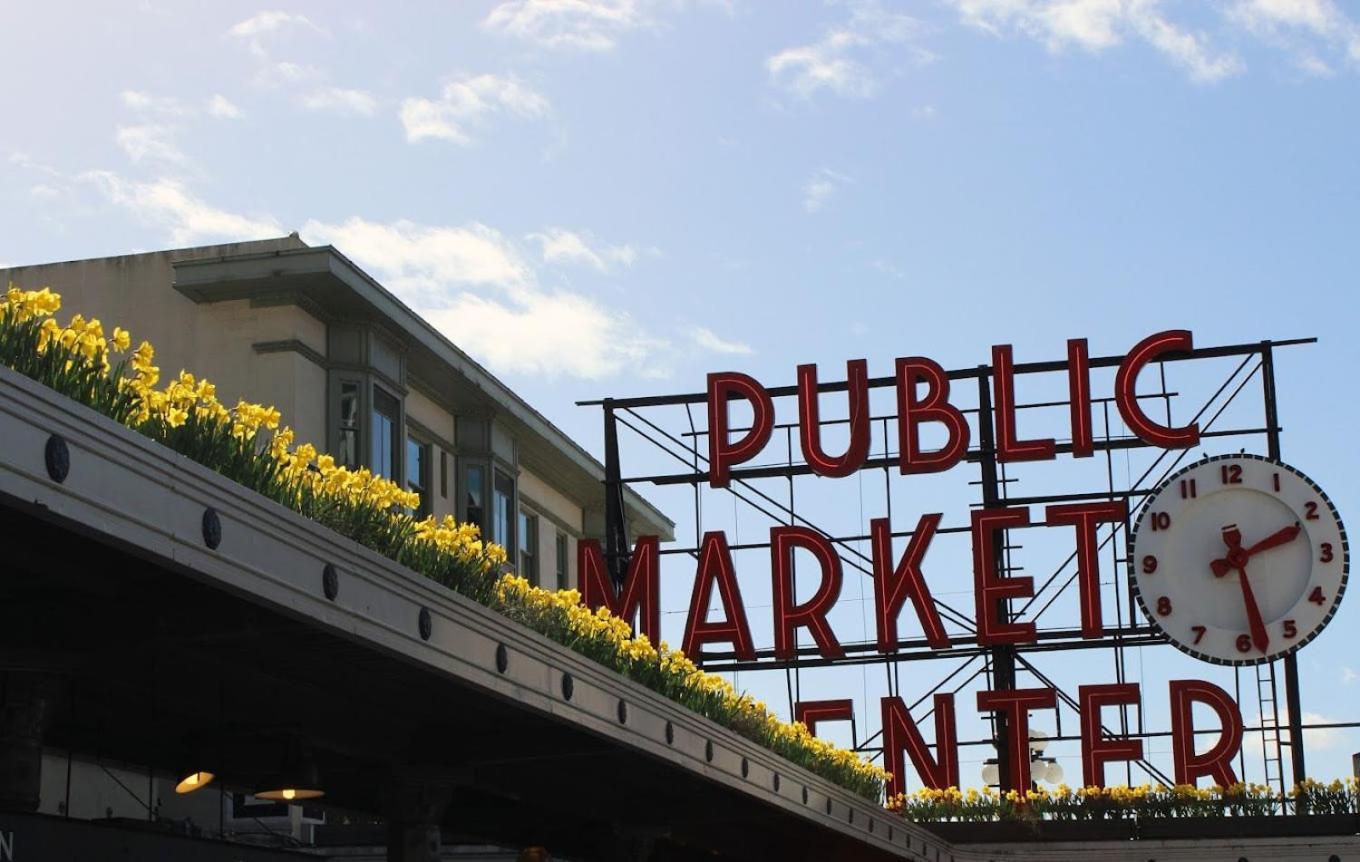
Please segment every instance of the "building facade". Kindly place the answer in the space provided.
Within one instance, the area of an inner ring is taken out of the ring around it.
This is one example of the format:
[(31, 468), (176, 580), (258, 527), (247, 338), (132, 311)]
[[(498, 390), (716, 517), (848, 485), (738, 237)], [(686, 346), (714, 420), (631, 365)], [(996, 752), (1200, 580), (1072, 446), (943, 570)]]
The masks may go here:
[[(241, 399), (277, 406), (301, 442), (309, 441), (347, 466), (366, 466), (420, 494), (423, 513), (479, 524), (484, 536), (506, 547), (515, 569), (536, 584), (553, 588), (575, 586), (577, 541), (604, 535), (603, 466), (528, 404), (333, 247), (309, 247), (295, 234), (283, 238), (1, 269), (0, 278), (28, 289), (49, 286), (63, 296), (63, 314), (79, 313), (130, 329), (135, 339), (153, 343), (163, 378), (184, 369), (213, 381), (224, 404)], [(672, 537), (674, 523), (631, 491), (624, 502), (630, 533)]]

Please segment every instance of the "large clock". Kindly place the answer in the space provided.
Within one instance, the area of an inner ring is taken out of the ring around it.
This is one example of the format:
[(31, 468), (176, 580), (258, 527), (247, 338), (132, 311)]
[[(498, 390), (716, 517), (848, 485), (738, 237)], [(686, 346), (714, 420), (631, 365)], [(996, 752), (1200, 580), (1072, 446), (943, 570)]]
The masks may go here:
[(1258, 664), (1288, 654), (1315, 638), (1336, 612), (1345, 589), (1349, 559), (1345, 530), (1333, 505), (1318, 485), (1296, 469), (1260, 456), (1242, 454), (1211, 457), (1184, 468), (1162, 483), (1144, 502), (1133, 533), (1129, 563), (1135, 595), (1151, 623), (1187, 654), (1218, 664)]

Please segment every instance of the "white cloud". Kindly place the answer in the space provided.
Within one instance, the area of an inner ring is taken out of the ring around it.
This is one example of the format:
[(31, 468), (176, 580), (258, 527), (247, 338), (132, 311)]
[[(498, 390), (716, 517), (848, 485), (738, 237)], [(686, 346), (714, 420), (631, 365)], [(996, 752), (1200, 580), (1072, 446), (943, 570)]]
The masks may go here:
[(1295, 63), (1303, 71), (1312, 76), (1329, 77), (1334, 74), (1331, 66), (1317, 55), (1319, 49), (1338, 54), (1354, 63), (1360, 63), (1360, 26), (1343, 12), (1333, 0), (1238, 0), (1228, 10), (1229, 20), (1257, 36), (1280, 45), (1295, 54)]
[(139, 112), (154, 112), (177, 116), (181, 116), (189, 112), (177, 99), (170, 97), (160, 97), (143, 91), (125, 90), (120, 93), (120, 100), (127, 107)]
[[(852, 5), (850, 19), (840, 26), (829, 29), (819, 41), (806, 45), (788, 48), (766, 59), (766, 68), (773, 82), (800, 97), (807, 98), (824, 89), (842, 96), (857, 98), (867, 98), (876, 91), (878, 83), (874, 71), (860, 56), (877, 46), (904, 43), (916, 37), (922, 28), (920, 22), (910, 16), (884, 10), (876, 0), (863, 0)], [(914, 53), (917, 62), (930, 62), (934, 55), (918, 48)]]
[(1072, 46), (1095, 54), (1121, 44), (1128, 37), (1136, 38), (1150, 45), (1186, 71), (1190, 78), (1199, 83), (1213, 83), (1242, 72), (1245, 66), (1236, 55), (1211, 49), (1205, 36), (1175, 24), (1161, 13), (1161, 0), (950, 0), (966, 23), (1000, 36), (1012, 32), (1043, 42), (1049, 51), (1056, 53)]
[[(1305, 711), (1302, 715), (1302, 723), (1306, 726), (1303, 734), (1305, 748), (1312, 752), (1335, 751), (1342, 751), (1349, 753), (1350, 732), (1343, 728), (1325, 728), (1307, 729), (1307, 725), (1340, 723), (1339, 719), (1312, 712)], [(1262, 734), (1248, 730), (1244, 733), (1243, 746), (1249, 757), (1259, 757), (1262, 750)], [(1289, 711), (1282, 707), (1279, 714), (1280, 735), (1283, 740), (1288, 741)], [(1260, 726), (1261, 722), (1259, 716), (1245, 722), (1247, 727)]]
[(541, 233), (530, 234), (529, 239), (540, 242), (543, 261), (550, 263), (579, 263), (587, 265), (602, 273), (607, 272), (616, 266), (631, 267), (638, 257), (638, 251), (633, 245), (610, 245), (604, 244), (594, 247), (590, 245), (590, 236), (552, 226)]
[(182, 245), (214, 240), (242, 240), (281, 235), (283, 231), (272, 217), (242, 215), (213, 207), (193, 196), (180, 181), (165, 178), (147, 182), (130, 181), (108, 171), (93, 171), (80, 175), (79, 179), (92, 184), (110, 201), (141, 220), (166, 230), (169, 241)]
[(1341, 681), (1344, 686), (1352, 686), (1360, 676), (1354, 669), (1348, 666), (1341, 666)]
[(305, 240), (336, 245), (342, 252), (381, 271), (387, 285), (415, 304), (429, 303), (451, 287), (498, 287), (510, 290), (525, 289), (535, 281), (534, 270), (510, 241), (497, 230), (476, 222), (463, 227), (426, 226), (404, 220), (382, 223), (354, 217), (338, 225), (309, 220), (301, 232)]
[(132, 126), (119, 126), (115, 133), (115, 141), (118, 145), (134, 163), (140, 163), (144, 161), (183, 164), (187, 159), (174, 143), (176, 131), (173, 127), (157, 124), (145, 124)]
[(649, 3), (644, 0), (506, 0), (493, 8), (482, 24), (488, 30), (532, 41), (549, 48), (563, 48), (587, 51), (606, 51), (615, 47), (620, 36), (631, 30), (654, 25)]
[(312, 93), (303, 98), (302, 104), (309, 109), (328, 111), (346, 115), (372, 116), (377, 107), (377, 101), (371, 94), (361, 90), (330, 87)]
[(241, 109), (224, 96), (216, 94), (209, 101), (207, 109), (210, 116), (222, 119), (240, 119), (243, 115)]
[(804, 211), (810, 214), (819, 212), (842, 185), (851, 181), (849, 177), (834, 171), (825, 168), (815, 172), (803, 186), (803, 199), (802, 203)]
[(260, 11), (259, 13), (234, 25), (227, 31), (228, 35), (239, 38), (252, 38), (268, 32), (276, 31), (288, 26), (304, 26), (322, 32), (313, 22), (304, 15), (275, 10)]
[(520, 249), (499, 231), (476, 222), (465, 226), (429, 226), (403, 220), (386, 224), (353, 217), (340, 225), (309, 221), (301, 233), (309, 241), (331, 243), (363, 265), (455, 343), (495, 369), (506, 372), (597, 379), (626, 371), (646, 375), (663, 373), (669, 344), (648, 334), (629, 315), (609, 308), (584, 293), (542, 287), (536, 269)]
[(696, 326), (689, 329), (689, 335), (696, 345), (705, 350), (716, 353), (731, 355), (751, 355), (754, 351), (747, 343), (725, 340), (706, 327)]
[(447, 307), (420, 309), (420, 313), (453, 341), (497, 370), (555, 378), (562, 375), (594, 380), (629, 371), (648, 376), (662, 376), (665, 370), (657, 364), (658, 355), (669, 348), (665, 341), (648, 336), (625, 314), (613, 311), (579, 293), (533, 291), (505, 301), (467, 293), (454, 296)]
[(531, 120), (546, 115), (550, 108), (548, 100), (541, 94), (512, 77), (484, 74), (446, 82), (438, 99), (408, 98), (402, 104), (400, 116), (408, 142), (415, 142), (427, 139), (443, 139), (465, 146), (472, 143), (471, 130), (484, 124), (488, 117), (498, 114), (510, 114)]

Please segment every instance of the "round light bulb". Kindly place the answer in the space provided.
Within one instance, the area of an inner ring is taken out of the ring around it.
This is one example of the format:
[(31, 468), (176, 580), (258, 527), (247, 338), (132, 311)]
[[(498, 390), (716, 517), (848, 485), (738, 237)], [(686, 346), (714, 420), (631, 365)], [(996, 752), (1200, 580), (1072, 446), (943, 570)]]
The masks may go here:
[(1036, 753), (1042, 754), (1048, 746), (1049, 734), (1045, 731), (1037, 729), (1030, 729), (1030, 740), (1029, 744), (1032, 751)]
[(981, 778), (985, 785), (990, 786), (998, 784), (999, 780), (999, 769), (997, 765), (992, 763), (988, 763), (983, 765), (981, 769)]
[(1064, 777), (1064, 771), (1060, 763), (1059, 764), (1056, 760), (1049, 765), (1047, 772), (1047, 782), (1054, 784), (1058, 784), (1062, 782)]
[(296, 791), (293, 789), (283, 789), (281, 794), (284, 800), (293, 800), (296, 796)]

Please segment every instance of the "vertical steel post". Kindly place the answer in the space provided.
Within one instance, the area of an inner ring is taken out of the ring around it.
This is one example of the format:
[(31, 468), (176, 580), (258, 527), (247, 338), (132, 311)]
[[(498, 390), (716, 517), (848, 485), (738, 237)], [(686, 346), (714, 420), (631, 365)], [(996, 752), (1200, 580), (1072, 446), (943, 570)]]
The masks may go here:
[(617, 422), (614, 412), (613, 398), (604, 400), (605, 477), (604, 481), (605, 501), (605, 554), (607, 567), (616, 590), (621, 590), (626, 576), (628, 551), (617, 429)]
[[(990, 383), (991, 375), (986, 366), (980, 366), (981, 372), (978, 377), (978, 419), (980, 482), (983, 506), (987, 508), (997, 507), (1002, 501), (993, 431), (994, 426)], [(1006, 645), (992, 646), (989, 651), (993, 674), (993, 685), (998, 690), (1012, 690), (1016, 687), (1015, 652), (1013, 647)], [(997, 713), (994, 718), (995, 738), (1000, 784), (1004, 788), (1011, 784), (1008, 753), (1009, 741), (1007, 722), (1003, 714)], [(996, 572), (1003, 573), (1005, 562), (1005, 549), (1009, 544), (1008, 531), (1002, 531), (1002, 541), (995, 542), (992, 564)], [(999, 618), (1003, 623), (1010, 620), (1009, 600), (999, 600), (998, 605)]]
[[(1306, 776), (1306, 768), (1302, 721), (1302, 713), (1297, 653), (1293, 652), (1284, 657), (1286, 700), (1289, 716), (1289, 734), (1294, 784), (1303, 781)], [(1279, 428), (1272, 346), (1268, 340), (1261, 343), (1261, 364), (1267, 433), (1268, 456), (1276, 461), (1281, 459)]]

